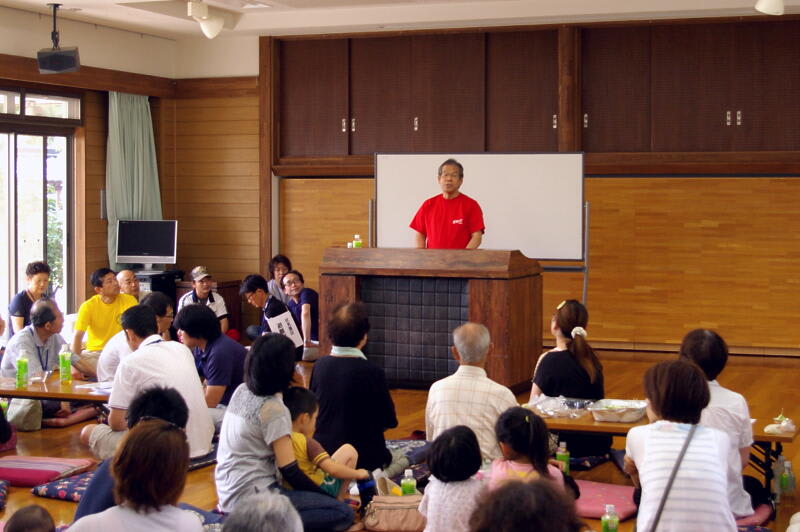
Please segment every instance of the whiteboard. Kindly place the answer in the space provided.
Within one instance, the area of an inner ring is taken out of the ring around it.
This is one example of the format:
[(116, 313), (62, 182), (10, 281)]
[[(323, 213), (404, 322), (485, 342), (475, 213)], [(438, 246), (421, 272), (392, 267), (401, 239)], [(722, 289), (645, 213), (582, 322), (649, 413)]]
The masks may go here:
[(486, 228), (481, 249), (519, 250), (530, 259), (583, 260), (583, 153), (551, 153), (507, 154), (491, 153), (487, 154), (376, 154), (376, 243), (378, 247), (414, 248), (414, 234), (409, 225), (415, 213), (426, 199), (441, 193), (437, 180), (438, 166), (451, 156), (464, 166), (464, 178), (460, 191), (478, 201), (482, 209)]

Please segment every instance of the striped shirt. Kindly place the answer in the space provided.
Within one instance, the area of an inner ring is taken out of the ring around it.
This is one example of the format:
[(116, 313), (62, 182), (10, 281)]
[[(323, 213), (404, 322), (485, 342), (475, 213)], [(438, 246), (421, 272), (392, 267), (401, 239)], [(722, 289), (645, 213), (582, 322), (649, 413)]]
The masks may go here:
[[(712, 532), (735, 531), (736, 527), (728, 496), (727, 481), (730, 442), (728, 435), (715, 429), (700, 426), (697, 430), (680, 465), (658, 525), (658, 532), (684, 532), (689, 529), (695, 532)], [(672, 470), (691, 426), (661, 420), (649, 425), (634, 427), (628, 432), (626, 452), (633, 460), (638, 470), (642, 493), (637, 522), (637, 530), (649, 531), (651, 527)]]

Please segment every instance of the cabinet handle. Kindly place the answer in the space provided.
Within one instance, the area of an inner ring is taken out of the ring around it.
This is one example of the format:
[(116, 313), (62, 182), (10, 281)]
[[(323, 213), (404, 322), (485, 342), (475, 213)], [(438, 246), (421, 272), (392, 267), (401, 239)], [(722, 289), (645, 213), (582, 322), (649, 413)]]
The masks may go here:
[(346, 118), (342, 118), (341, 121), (341, 131), (346, 133), (347, 131), (347, 122)]
[(350, 131), (353, 132), (357, 131), (356, 130), (356, 120), (355, 118), (351, 118), (351, 127)]
[(584, 113), (583, 118), (583, 126), (584, 128), (588, 128), (589, 126), (589, 115), (588, 113)]
[(417, 132), (419, 129), (419, 119), (418, 117), (414, 117), (413, 122), (413, 131)]
[(736, 115), (736, 124), (737, 126), (741, 126), (742, 124), (742, 112), (741, 110), (737, 110)]
[(558, 125), (558, 118), (557, 114), (553, 114), (552, 121), (552, 127), (553, 129), (557, 129)]
[(726, 126), (731, 126), (732, 120), (731, 122), (732, 114), (730, 110), (727, 110), (725, 116), (725, 122)]

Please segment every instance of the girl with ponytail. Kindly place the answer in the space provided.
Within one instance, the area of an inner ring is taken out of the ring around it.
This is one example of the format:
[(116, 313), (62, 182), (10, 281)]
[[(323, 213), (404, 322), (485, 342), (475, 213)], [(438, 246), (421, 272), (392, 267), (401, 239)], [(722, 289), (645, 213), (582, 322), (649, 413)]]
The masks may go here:
[[(573, 299), (561, 302), (557, 307), (551, 321), (551, 330), (556, 342), (555, 348), (541, 355), (534, 370), (530, 401), (532, 402), (541, 394), (551, 397), (562, 396), (572, 398), (598, 400), (604, 398), (604, 382), (601, 364), (587, 340), (588, 312), (583, 304)], [(566, 435), (562, 434), (561, 441), (567, 441), (571, 456), (576, 457), (604, 455), (610, 449), (611, 436)]]
[(508, 480), (522, 480), (526, 481), (541, 478), (553, 481), (560, 491), (564, 492), (564, 479), (559, 468), (548, 463), (549, 453), (549, 433), (543, 420), (530, 410), (520, 407), (512, 407), (501, 414), (495, 425), (496, 435), (503, 457), (493, 461), (489, 475), (489, 489), (492, 490)]

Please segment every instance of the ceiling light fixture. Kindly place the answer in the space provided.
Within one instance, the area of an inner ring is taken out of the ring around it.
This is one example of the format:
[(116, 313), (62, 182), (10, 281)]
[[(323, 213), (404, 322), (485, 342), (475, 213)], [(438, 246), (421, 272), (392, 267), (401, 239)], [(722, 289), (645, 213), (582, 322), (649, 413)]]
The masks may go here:
[(213, 8), (210, 8), (208, 4), (201, 2), (189, 1), (187, 4), (187, 14), (198, 22), (204, 35), (209, 39), (215, 38), (222, 30), (225, 23), (224, 17), (220, 14), (214, 13)]
[(769, 15), (774, 15), (778, 16), (784, 14), (784, 0), (758, 0), (755, 6), (755, 9), (760, 12)]

